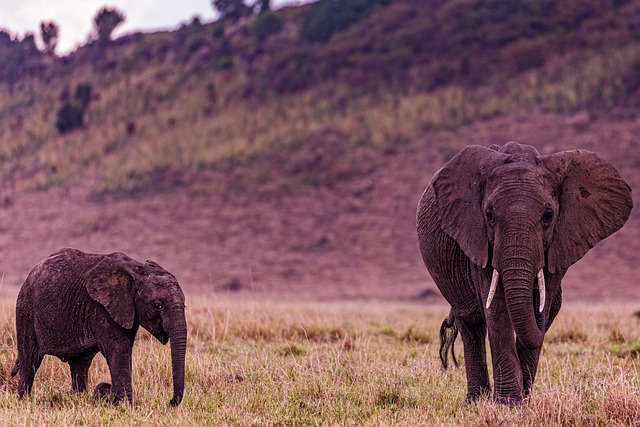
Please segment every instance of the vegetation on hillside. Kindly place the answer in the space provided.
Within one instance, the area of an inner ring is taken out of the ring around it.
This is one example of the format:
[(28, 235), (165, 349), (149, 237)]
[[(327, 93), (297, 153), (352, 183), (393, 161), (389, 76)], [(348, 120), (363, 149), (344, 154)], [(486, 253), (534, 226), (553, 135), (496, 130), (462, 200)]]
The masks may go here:
[[(347, 143), (387, 146), (416, 138), (427, 129), (455, 127), (508, 112), (542, 111), (560, 113), (586, 111), (596, 114), (618, 108), (637, 109), (640, 89), (640, 0), (513, 1), (433, 0), (418, 3), (410, 0), (340, 1), (321, 0), (310, 4), (205, 24), (197, 19), (172, 33), (132, 34), (107, 43), (92, 43), (61, 59), (37, 51), (32, 37), (21, 40), (0, 32), (0, 173), (18, 178), (26, 188), (45, 189), (81, 175), (93, 186), (94, 194), (133, 192), (150, 187), (160, 177), (170, 177), (178, 171), (196, 171), (202, 168), (230, 169), (285, 146), (303, 143), (329, 130)], [(90, 101), (82, 109), (70, 94), (80, 85), (92, 88)], [(62, 117), (72, 124), (61, 126)]]

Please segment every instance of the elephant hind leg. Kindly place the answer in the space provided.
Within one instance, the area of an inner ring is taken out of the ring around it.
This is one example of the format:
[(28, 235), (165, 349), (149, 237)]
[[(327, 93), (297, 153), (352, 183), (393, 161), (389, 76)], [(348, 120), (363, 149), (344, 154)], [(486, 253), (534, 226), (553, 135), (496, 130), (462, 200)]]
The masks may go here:
[(92, 354), (87, 356), (70, 359), (68, 362), (70, 366), (72, 386), (71, 387), (73, 393), (81, 393), (86, 390), (88, 382), (88, 371), (95, 354)]
[(25, 395), (29, 395), (31, 392), (36, 373), (39, 368), (42, 361), (44, 355), (38, 354), (33, 354), (29, 361), (24, 361), (20, 362), (19, 366), (20, 370), (20, 378), (18, 384), (18, 396), (21, 400)]
[(109, 398), (111, 395), (111, 383), (102, 382), (98, 384), (95, 386), (94, 391), (93, 398), (98, 399)]
[(483, 395), (489, 394), (491, 390), (486, 357), (486, 324), (474, 324), (466, 322), (460, 319), (455, 320), (463, 340), (468, 393), (467, 391), (466, 403), (470, 403), (476, 400)]
[(26, 395), (30, 394), (36, 374), (44, 356), (38, 344), (30, 302), (25, 300), (22, 290), (18, 296), (16, 308), (16, 333), (18, 352), (16, 361), (11, 373), (12, 377), (20, 373), (18, 384), (18, 397), (21, 399)]

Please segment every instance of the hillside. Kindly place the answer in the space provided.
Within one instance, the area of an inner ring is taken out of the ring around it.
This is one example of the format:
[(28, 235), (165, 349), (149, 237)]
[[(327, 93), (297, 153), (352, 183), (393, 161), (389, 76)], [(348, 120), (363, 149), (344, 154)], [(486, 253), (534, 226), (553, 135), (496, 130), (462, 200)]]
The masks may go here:
[[(223, 292), (250, 298), (426, 298), (435, 292), (419, 256), (415, 234), (415, 206), (431, 175), (459, 149), (470, 143), (486, 145), (514, 140), (535, 145), (543, 154), (577, 147), (597, 151), (615, 165), (638, 194), (639, 175), (640, 1), (610, 1), (538, 2), (429, 1), (428, 8), (409, 0), (373, 1), (327, 37), (303, 32), (319, 22), (347, 12), (318, 9), (326, 2), (276, 11), (282, 29), (260, 39), (256, 15), (233, 23), (192, 23), (174, 32), (128, 35), (107, 46), (89, 45), (62, 59), (35, 54), (0, 83), (0, 172), (4, 184), (0, 190), (0, 242), (5, 292), (14, 293), (35, 262), (62, 246), (73, 246), (92, 252), (122, 251), (140, 259), (153, 259), (174, 273), (191, 293)], [(589, 253), (568, 274), (564, 293), (568, 299), (640, 298), (635, 276), (640, 255), (640, 219), (635, 211), (624, 229)], [(90, 87), (83, 127), (60, 134), (56, 128), (57, 113), (65, 103), (77, 104)]]

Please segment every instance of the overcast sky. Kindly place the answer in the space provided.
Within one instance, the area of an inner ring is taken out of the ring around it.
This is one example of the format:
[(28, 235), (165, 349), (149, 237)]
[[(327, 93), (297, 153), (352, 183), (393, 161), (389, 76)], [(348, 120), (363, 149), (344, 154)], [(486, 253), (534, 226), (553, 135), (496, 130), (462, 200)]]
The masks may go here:
[[(116, 37), (123, 34), (139, 31), (146, 32), (163, 29), (175, 29), (183, 23), (191, 22), (193, 16), (199, 16), (204, 23), (214, 20), (216, 16), (211, 0), (32, 0), (0, 0), (0, 28), (21, 39), (28, 32), (35, 34), (38, 43), (40, 44), (40, 23), (44, 21), (54, 21), (59, 27), (59, 39), (56, 51), (58, 55), (69, 53), (80, 45), (85, 44), (93, 28), (93, 19), (103, 6), (114, 7), (124, 13), (125, 20), (114, 33)], [(272, 7), (304, 2), (299, 0), (272, 0)]]

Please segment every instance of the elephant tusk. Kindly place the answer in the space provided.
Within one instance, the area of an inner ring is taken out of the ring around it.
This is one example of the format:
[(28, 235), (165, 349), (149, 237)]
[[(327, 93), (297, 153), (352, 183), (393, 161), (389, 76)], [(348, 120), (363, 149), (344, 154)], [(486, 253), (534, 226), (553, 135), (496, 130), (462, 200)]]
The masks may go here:
[(490, 288), (486, 304), (486, 309), (489, 309), (490, 305), (495, 294), (499, 278), (499, 274), (497, 270), (495, 269), (494, 269)]
[(544, 268), (542, 268), (538, 273), (537, 277), (538, 277), (539, 294), (540, 298), (539, 312), (542, 312), (544, 310), (546, 297), (546, 287), (544, 273)]

